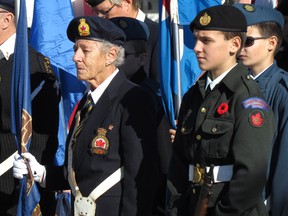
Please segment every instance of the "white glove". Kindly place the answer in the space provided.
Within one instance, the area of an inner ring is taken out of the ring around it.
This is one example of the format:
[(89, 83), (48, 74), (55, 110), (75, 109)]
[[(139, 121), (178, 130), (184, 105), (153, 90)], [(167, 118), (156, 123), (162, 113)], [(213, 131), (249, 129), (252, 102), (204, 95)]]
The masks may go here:
[(26, 152), (27, 153), (22, 153), (21, 156), (18, 154), (15, 155), (14, 158), (15, 159), (13, 163), (13, 176), (16, 178), (21, 179), (24, 177), (23, 176), (28, 174), (28, 169), (26, 164), (24, 160), (24, 157), (28, 161), (35, 181), (40, 183), (43, 187), (45, 185), (46, 175), (46, 167), (38, 163), (35, 157), (30, 153)]

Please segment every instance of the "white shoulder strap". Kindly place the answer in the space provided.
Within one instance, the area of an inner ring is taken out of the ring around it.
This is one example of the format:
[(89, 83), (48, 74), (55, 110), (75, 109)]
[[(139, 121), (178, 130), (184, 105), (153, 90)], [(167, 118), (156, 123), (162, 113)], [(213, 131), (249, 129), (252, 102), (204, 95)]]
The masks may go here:
[(123, 165), (122, 167), (118, 169), (108, 177), (102, 182), (90, 193), (89, 197), (91, 197), (94, 201), (103, 194), (111, 188), (116, 184), (121, 181), (121, 180), (124, 176), (124, 170)]

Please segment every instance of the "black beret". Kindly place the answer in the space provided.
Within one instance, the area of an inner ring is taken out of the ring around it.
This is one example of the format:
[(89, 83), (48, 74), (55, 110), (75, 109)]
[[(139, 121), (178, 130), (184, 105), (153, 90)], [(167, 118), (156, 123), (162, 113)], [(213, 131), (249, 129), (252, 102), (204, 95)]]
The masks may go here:
[(234, 4), (233, 6), (241, 10), (241, 11), (244, 15), (246, 17), (247, 25), (249, 26), (261, 23), (268, 22), (274, 22), (278, 24), (282, 29), (284, 25), (284, 18), (282, 14), (278, 11), (272, 8), (259, 5), (245, 4)]
[(87, 4), (91, 6), (91, 7), (95, 7), (96, 6), (105, 1), (103, 0), (85, 0)]
[(229, 32), (246, 32), (247, 30), (247, 25), (245, 17), (242, 12), (238, 9), (230, 5), (218, 5), (216, 6), (210, 7), (205, 9), (198, 13), (194, 20), (191, 22), (190, 27), (193, 32), (194, 29), (203, 30), (213, 30)]
[(81, 16), (73, 19), (69, 24), (67, 30), (67, 35), (70, 41), (75, 42), (76, 39), (97, 40), (101, 39), (117, 45), (123, 45), (124, 42), (126, 37), (125, 36), (124, 32), (120, 29), (113, 23), (109, 20), (101, 17), (95, 16)]
[(140, 21), (136, 19), (128, 17), (114, 17), (116, 18), (111, 18), (110, 21), (114, 23), (116, 25), (125, 33), (126, 37), (126, 41), (131, 40), (142, 40), (147, 41), (149, 37), (149, 30), (146, 23)]
[(1, 8), (12, 13), (16, 12), (15, 11), (15, 4), (14, 0), (0, 0), (0, 8)]

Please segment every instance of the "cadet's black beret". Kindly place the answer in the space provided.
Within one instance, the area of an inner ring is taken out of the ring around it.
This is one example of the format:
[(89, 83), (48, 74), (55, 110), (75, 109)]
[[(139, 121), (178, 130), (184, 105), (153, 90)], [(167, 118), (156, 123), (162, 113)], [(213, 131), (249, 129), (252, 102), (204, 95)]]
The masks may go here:
[(0, 8), (1, 8), (12, 13), (14, 13), (15, 9), (15, 4), (14, 0), (0, 0)]
[(111, 18), (110, 21), (117, 25), (125, 34), (126, 36), (126, 41), (131, 40), (143, 40), (147, 41), (149, 36), (149, 30), (146, 23), (145, 25), (145, 23), (133, 18), (125, 17), (114, 17), (116, 18)]
[(124, 32), (120, 29), (113, 23), (109, 20), (101, 17), (95, 16), (81, 16), (75, 18), (70, 22), (68, 27), (67, 30), (67, 35), (70, 41), (75, 42), (76, 39), (98, 40), (101, 39), (117, 45), (123, 45), (124, 42), (126, 37), (125, 36)]
[(261, 23), (268, 22), (274, 22), (278, 24), (282, 29), (284, 25), (284, 18), (282, 14), (278, 11), (272, 8), (266, 7), (260, 5), (244, 4), (234, 4), (233, 6), (241, 10), (243, 14), (244, 14), (246, 18), (247, 24), (249, 26)]
[(85, 0), (87, 4), (91, 6), (92, 7), (94, 7), (98, 5), (104, 1), (105, 0)]
[(203, 30), (213, 30), (229, 32), (246, 32), (247, 28), (247, 25), (245, 17), (242, 12), (238, 9), (230, 5), (218, 5), (216, 6), (210, 7), (205, 9), (198, 13), (194, 20), (191, 22), (190, 27), (193, 32), (194, 29)]

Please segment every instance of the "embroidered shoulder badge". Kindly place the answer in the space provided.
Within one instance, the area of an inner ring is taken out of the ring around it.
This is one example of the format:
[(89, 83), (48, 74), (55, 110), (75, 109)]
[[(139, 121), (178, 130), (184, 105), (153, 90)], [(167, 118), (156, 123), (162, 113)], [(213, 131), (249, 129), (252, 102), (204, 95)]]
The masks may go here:
[(242, 102), (242, 106), (246, 109), (249, 108), (255, 109), (259, 109), (268, 111), (269, 110), (269, 106), (266, 101), (260, 98), (254, 97), (246, 99)]
[(262, 111), (258, 110), (255, 110), (249, 114), (249, 123), (254, 127), (262, 127), (264, 123), (264, 113)]
[(97, 136), (92, 140), (91, 147), (90, 151), (94, 154), (102, 155), (106, 155), (108, 152), (109, 145), (109, 141), (106, 136), (107, 130), (104, 128), (99, 128), (97, 131)]

